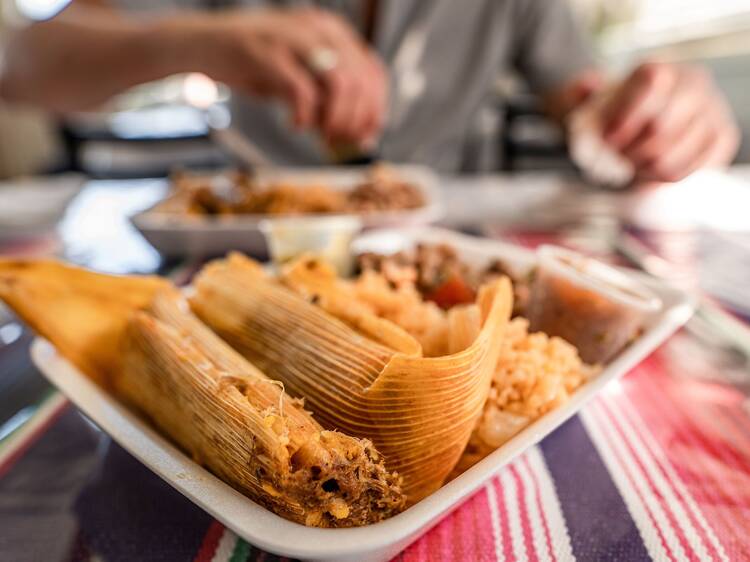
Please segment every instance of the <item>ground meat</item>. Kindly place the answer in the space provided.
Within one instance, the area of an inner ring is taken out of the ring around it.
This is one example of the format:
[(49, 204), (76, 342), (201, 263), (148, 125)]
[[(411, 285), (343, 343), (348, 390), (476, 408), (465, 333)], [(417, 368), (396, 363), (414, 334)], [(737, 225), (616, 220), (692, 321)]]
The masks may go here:
[(506, 276), (510, 278), (513, 284), (514, 296), (513, 317), (521, 316), (525, 316), (529, 301), (531, 290), (531, 286), (534, 278), (535, 272), (533, 268), (521, 275), (516, 272), (501, 260), (493, 260), (481, 274), (479, 280), (480, 284), (489, 282), (500, 276)]
[(524, 315), (529, 299), (531, 283), (533, 279), (533, 269), (521, 276), (500, 260), (493, 261), (486, 267), (478, 271), (471, 268), (460, 259), (455, 249), (447, 244), (418, 244), (414, 250), (390, 255), (380, 255), (366, 252), (358, 257), (359, 271), (374, 271), (380, 273), (395, 287), (410, 285), (415, 287), (426, 300), (431, 300), (446, 309), (459, 304), (473, 302), (477, 290), (482, 285), (504, 275), (511, 278), (514, 288), (514, 317)]
[(401, 252), (390, 255), (380, 255), (372, 253), (361, 254), (358, 258), (358, 262), (360, 271), (372, 270), (383, 274), (387, 280), (398, 286), (404, 283), (414, 283), (422, 294), (433, 291), (447, 280), (458, 277), (469, 282), (471, 275), (470, 268), (460, 260), (455, 250), (447, 244), (418, 244), (413, 252)]
[(402, 182), (394, 182), (382, 183), (371, 181), (357, 186), (348, 194), (348, 207), (354, 212), (365, 212), (419, 208), (424, 205), (424, 199), (421, 193), (410, 184)]
[(401, 180), (395, 172), (387, 166), (380, 164), (372, 167), (365, 182), (357, 186), (348, 193), (348, 207), (355, 212), (364, 212), (405, 209), (414, 209), (424, 206), (425, 202), (422, 192), (410, 184)]

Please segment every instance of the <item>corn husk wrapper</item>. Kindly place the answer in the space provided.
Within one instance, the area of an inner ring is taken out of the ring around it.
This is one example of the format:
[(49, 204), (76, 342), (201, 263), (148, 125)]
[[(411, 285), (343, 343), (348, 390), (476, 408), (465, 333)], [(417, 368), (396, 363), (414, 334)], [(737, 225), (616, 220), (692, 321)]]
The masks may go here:
[(144, 277), (114, 277), (76, 269), (54, 262), (0, 261), (0, 297), (74, 364), (122, 400), (140, 411), (195, 459), (238, 490), (278, 514), (304, 524), (322, 526), (349, 526), (376, 522), (399, 511), (405, 504), (398, 477), (386, 471), (381, 458), (370, 442), (323, 429), (299, 403), (288, 396), (277, 381), (273, 381), (228, 346), (193, 315), (181, 295), (163, 279)]
[(133, 311), (148, 306), (157, 292), (170, 287), (170, 282), (157, 277), (143, 276), (137, 278), (97, 274), (83, 269), (67, 266), (54, 260), (26, 260), (0, 259), (0, 298), (38, 334), (53, 343), (59, 352), (100, 385), (110, 387), (119, 370), (118, 361), (120, 341)]
[(198, 276), (190, 305), (203, 320), (247, 358), (276, 379), (281, 380), (292, 395), (305, 397), (306, 403), (325, 427), (371, 438), (390, 466), (402, 475), (408, 500), (412, 504), (439, 488), (460, 457), (485, 402), (504, 330), (512, 307), (512, 289), (506, 278), (484, 287), (478, 299), (478, 312), (483, 322), (477, 334), (474, 323), (457, 315), (454, 324), (458, 332), (463, 325), (470, 334), (456, 334), (452, 345), (459, 348), (473, 338), (470, 344), (456, 353), (440, 357), (423, 358), (419, 344), (404, 331), (346, 298), (329, 272), (319, 276), (311, 266), (309, 276), (284, 279), (294, 290), (267, 276), (257, 263), (235, 254), (228, 259), (209, 264)]

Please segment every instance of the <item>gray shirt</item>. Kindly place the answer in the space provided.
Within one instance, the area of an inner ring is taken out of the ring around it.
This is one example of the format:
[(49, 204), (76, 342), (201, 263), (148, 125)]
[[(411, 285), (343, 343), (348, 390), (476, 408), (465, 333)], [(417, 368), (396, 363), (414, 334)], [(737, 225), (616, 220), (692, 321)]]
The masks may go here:
[[(447, 172), (460, 169), (466, 145), (477, 122), (479, 112), (491, 99), (495, 80), (500, 74), (515, 70), (524, 78), (534, 92), (543, 93), (562, 83), (593, 63), (591, 54), (565, 0), (379, 0), (375, 27), (374, 46), (390, 71), (391, 81), (390, 105), (387, 124), (378, 149), (378, 156), (391, 161), (422, 163)], [(279, 164), (308, 165), (327, 163), (328, 154), (319, 137), (313, 133), (294, 133), (289, 124), (289, 116), (279, 104), (237, 95), (232, 100), (232, 125), (244, 132)], [(363, 29), (363, 0), (276, 1), (272, 2), (213, 0), (202, 5), (270, 4), (285, 5), (315, 4), (338, 12), (348, 18), (356, 28)]]

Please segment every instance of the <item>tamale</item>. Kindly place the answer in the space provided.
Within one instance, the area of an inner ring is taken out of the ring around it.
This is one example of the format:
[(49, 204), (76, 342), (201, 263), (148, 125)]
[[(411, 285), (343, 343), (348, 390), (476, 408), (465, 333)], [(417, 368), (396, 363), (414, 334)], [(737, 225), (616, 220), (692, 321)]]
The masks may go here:
[[(325, 427), (357, 436), (369, 436), (388, 464), (403, 476), (409, 503), (414, 503), (440, 487), (460, 456), (485, 403), (502, 336), (512, 308), (512, 291), (508, 279), (499, 280), (481, 290), (477, 304), (482, 320), (480, 332), (454, 338), (454, 345), (470, 344), (455, 353), (439, 357), (423, 357), (418, 343), (401, 329), (343, 297), (334, 282), (298, 282), (294, 291), (264, 273), (257, 263), (238, 255), (210, 263), (198, 276), (190, 303), (197, 315), (244, 356), (274, 378), (282, 381), (293, 396), (304, 396), (308, 406)], [(473, 330), (463, 317), (456, 317), (454, 325)], [(307, 266), (313, 269), (321, 265), (312, 259)]]
[[(297, 400), (290, 399), (279, 383), (270, 379), (222, 341), (191, 313), (181, 294), (166, 281), (148, 277), (113, 277), (46, 261), (0, 261), (0, 298), (58, 348), (61, 353), (115, 395), (144, 415), (192, 457), (242, 493), (285, 518), (309, 525), (332, 527), (360, 525), (379, 521), (400, 511), (405, 503), (398, 476), (386, 470), (382, 458), (369, 441), (322, 429)], [(103, 367), (108, 376), (96, 376)]]

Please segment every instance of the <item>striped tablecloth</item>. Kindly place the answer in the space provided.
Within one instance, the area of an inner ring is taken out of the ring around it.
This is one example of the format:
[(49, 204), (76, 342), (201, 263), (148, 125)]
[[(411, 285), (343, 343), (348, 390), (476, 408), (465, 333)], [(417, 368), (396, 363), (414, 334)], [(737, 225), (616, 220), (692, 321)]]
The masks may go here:
[[(563, 426), (502, 471), (493, 480), (396, 558), (403, 561), (586, 560), (750, 560), (750, 415), (747, 401), (739, 392), (695, 377), (703, 367), (689, 350), (698, 344), (681, 333)], [(13, 556), (2, 560), (42, 560), (23, 557), (61, 530), (54, 522), (61, 518), (68, 522), (67, 560), (216, 561), (277, 560), (257, 550), (215, 521), (90, 427), (63, 398), (56, 394), (0, 451), (0, 551)], [(64, 497), (63, 505), (48, 505), (47, 495)]]
[[(478, 492), (395, 558), (402, 561), (588, 560), (635, 561), (750, 560), (750, 400), (731, 387), (716, 382), (722, 364), (715, 351), (681, 332), (577, 415), (506, 468)], [(274, 561), (278, 557), (258, 551), (192, 504), (92, 426), (60, 394), (53, 394), (22, 427), (0, 442), (0, 561), (203, 562)], [(96, 261), (93, 243), (76, 251)], [(116, 188), (98, 187), (110, 201)], [(0, 377), (5, 367), (0, 347)], [(29, 248), (17, 248), (18, 253), (29, 254)], [(183, 269), (176, 277), (190, 273)]]

